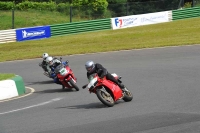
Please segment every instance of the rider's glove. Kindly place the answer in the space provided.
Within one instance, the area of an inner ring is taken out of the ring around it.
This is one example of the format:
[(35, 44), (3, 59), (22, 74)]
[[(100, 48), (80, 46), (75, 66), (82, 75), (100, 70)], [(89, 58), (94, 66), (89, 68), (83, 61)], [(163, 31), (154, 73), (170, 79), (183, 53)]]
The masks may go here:
[(87, 85), (87, 84), (81, 87), (83, 88), (84, 89), (85, 89)]
[(100, 79), (103, 79), (104, 77), (104, 75), (100, 75)]

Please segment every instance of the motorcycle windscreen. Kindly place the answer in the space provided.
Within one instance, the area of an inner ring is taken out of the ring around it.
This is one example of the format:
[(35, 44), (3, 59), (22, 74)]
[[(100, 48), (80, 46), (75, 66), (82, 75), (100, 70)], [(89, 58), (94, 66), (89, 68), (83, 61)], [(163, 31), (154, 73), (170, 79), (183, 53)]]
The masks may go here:
[(88, 89), (93, 89), (96, 85), (98, 81), (97, 82), (97, 77), (94, 78), (92, 77), (89, 78), (90, 81), (88, 85), (87, 86)]

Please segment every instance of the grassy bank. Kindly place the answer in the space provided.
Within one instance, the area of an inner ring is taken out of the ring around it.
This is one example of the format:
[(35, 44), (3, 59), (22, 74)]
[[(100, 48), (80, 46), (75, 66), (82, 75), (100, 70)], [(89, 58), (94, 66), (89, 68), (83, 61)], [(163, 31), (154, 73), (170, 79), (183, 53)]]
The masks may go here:
[(200, 24), (200, 18), (194, 18), (192, 19), (188, 19), (175, 21), (166, 23), (162, 23), (153, 25), (140, 26), (136, 27), (123, 29), (119, 30), (110, 30), (94, 32), (78, 34), (76, 35), (70, 35), (64, 36), (54, 37), (47, 39), (29, 41), (9, 43), (3, 44), (0, 45), (0, 56), (1, 54), (0, 62), (13, 60), (17, 60), (35, 58), (41, 58), (42, 53), (47, 52), (51, 55), (57, 56), (64, 55), (80, 54), (107, 51), (111, 51), (131, 49), (148, 48), (154, 47), (173, 46), (195, 44), (200, 44), (200, 33), (199, 31), (200, 27), (199, 22)]
[[(37, 26), (46, 25), (50, 25), (57, 24), (66, 23), (70, 22), (70, 16), (62, 13), (56, 12), (41, 11), (33, 10), (30, 10), (26, 11), (15, 11), (14, 14), (14, 28), (34, 27)], [(3, 30), (12, 29), (12, 12), (11, 10), (9, 11), (0, 11), (0, 30)], [(87, 19), (82, 19), (77, 17), (73, 17), (75, 18), (72, 18), (72, 22), (83, 21)]]
[(7, 73), (0, 73), (0, 80), (4, 80), (9, 79), (15, 77), (15, 74)]

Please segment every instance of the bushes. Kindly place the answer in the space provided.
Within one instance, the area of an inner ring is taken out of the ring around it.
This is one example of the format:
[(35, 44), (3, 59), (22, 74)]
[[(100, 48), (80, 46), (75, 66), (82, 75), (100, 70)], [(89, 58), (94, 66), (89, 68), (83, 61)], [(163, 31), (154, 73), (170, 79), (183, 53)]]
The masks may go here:
[(184, 8), (191, 8), (192, 2), (187, 2), (184, 4)]
[(14, 3), (12, 2), (0, 2), (0, 10), (10, 10), (14, 7)]
[(24, 11), (24, 10), (33, 9), (39, 10), (52, 11), (56, 11), (57, 7), (57, 5), (53, 2), (34, 2), (27, 1), (20, 3), (16, 5), (16, 9)]
[(14, 7), (15, 9), (23, 11), (30, 10), (35, 9), (33, 10), (48, 11), (57, 11), (69, 15), (70, 10), (70, 6), (72, 6), (74, 10), (73, 9), (73, 14), (77, 16), (84, 16), (84, 17), (89, 15), (90, 16), (103, 16), (107, 10), (107, 8), (108, 4), (106, 0), (84, 0), (82, 1), (78, 0), (74, 0), (72, 4), (68, 3), (69, 2), (56, 4), (56, 3), (51, 1), (49, 2), (37, 2), (25, 1), (21, 3), (19, 3), (15, 5), (14, 4), (13, 2), (0, 2), (0, 10), (10, 10)]
[(77, 0), (73, 0), (72, 4), (74, 9), (76, 9), (75, 12), (77, 12), (78, 11), (81, 16), (84, 15), (91, 16), (96, 18), (100, 17), (105, 16), (105, 14), (107, 11), (108, 4), (107, 0), (81, 0), (83, 1)]
[(70, 5), (69, 3), (59, 3), (57, 6), (57, 11), (63, 13), (68, 13), (69, 15)]
[(42, 10), (50, 10), (48, 9), (55, 10), (56, 8), (56, 7), (55, 3), (51, 2), (44, 2), (38, 3), (40, 2), (34, 2), (26, 1), (15, 5), (14, 2), (0, 2), (0, 10), (11, 10), (13, 7), (18, 10), (22, 10), (23, 12), (23, 10), (34, 9), (39, 10), (37, 9)]

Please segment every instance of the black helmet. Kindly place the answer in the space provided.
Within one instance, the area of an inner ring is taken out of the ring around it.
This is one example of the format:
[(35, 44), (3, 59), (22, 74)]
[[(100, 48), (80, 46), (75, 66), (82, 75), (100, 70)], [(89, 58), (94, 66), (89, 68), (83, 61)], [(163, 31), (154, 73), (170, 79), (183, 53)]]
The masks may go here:
[(91, 72), (95, 67), (95, 65), (93, 61), (88, 61), (85, 63), (85, 67), (87, 71), (87, 72)]

